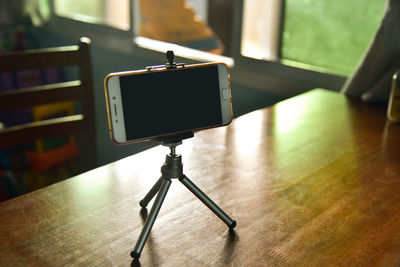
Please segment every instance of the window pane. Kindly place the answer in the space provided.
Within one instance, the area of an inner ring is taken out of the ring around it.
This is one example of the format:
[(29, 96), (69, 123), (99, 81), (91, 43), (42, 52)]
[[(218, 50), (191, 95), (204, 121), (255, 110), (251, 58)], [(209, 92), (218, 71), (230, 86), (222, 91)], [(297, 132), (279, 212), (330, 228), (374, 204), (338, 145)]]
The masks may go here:
[(101, 0), (103, 1), (95, 0), (54, 0), (55, 12), (57, 15), (90, 23), (103, 24), (123, 30), (129, 30), (130, 24), (129, 10), (130, 10), (129, 0)]
[[(223, 50), (223, 45), (219, 39), (206, 22), (206, 14), (204, 14), (207, 9), (207, 1), (164, 0), (138, 0), (138, 16), (140, 19), (135, 21), (138, 25), (137, 36), (144, 37), (165, 42), (172, 43), (187, 47), (201, 50), (218, 54), (222, 54)], [(202, 12), (202, 14), (197, 13)]]
[(286, 63), (293, 64), (299, 63), (314, 66), (328, 72), (347, 75), (354, 70), (363, 53), (369, 44), (380, 23), (382, 16), (386, 0), (334, 0), (286, 0), (285, 4), (284, 25), (282, 40), (282, 57)]
[(279, 31), (281, 8), (281, 0), (258, 1), (252, 0), (245, 0), (243, 8), (242, 41), (241, 44), (241, 54), (248, 57), (260, 59), (273, 60), (277, 60), (279, 48), (278, 46), (280, 34)]

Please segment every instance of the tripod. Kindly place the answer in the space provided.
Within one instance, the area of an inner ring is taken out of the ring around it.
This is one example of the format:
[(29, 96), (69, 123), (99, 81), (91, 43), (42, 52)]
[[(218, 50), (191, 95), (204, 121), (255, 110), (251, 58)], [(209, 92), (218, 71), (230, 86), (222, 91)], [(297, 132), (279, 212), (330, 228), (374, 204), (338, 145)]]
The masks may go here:
[(163, 137), (155, 139), (163, 145), (170, 148), (170, 153), (166, 155), (166, 159), (165, 162), (161, 168), (162, 175), (145, 196), (139, 203), (144, 210), (148, 204), (157, 193), (157, 196), (138, 239), (134, 250), (130, 253), (131, 257), (137, 260), (140, 256), (143, 248), (165, 198), (170, 186), (172, 178), (176, 178), (210, 209), (232, 230), (236, 225), (236, 221), (233, 220), (221, 209), (185, 175), (183, 173), (182, 156), (175, 153), (176, 146), (182, 144), (182, 140), (188, 138), (193, 137), (193, 132), (188, 132), (180, 135), (168, 137)]

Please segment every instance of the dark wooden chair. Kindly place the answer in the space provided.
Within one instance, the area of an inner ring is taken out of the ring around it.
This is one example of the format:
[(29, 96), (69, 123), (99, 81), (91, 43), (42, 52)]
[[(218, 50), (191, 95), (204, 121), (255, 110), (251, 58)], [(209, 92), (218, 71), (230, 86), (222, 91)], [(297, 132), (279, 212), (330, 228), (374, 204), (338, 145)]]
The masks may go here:
[(26, 108), (61, 102), (70, 101), (78, 104), (80, 111), (73, 114), (65, 114), (61, 117), (40, 120), (0, 129), (0, 151), (5, 151), (11, 148), (59, 136), (76, 136), (79, 152), (79, 173), (96, 167), (96, 143), (94, 120), (94, 102), (90, 50), (90, 40), (82, 37), (78, 45), (53, 48), (30, 50), (0, 54), (0, 73), (14, 72), (29, 69), (39, 69), (53, 67), (77, 66), (79, 70), (79, 80), (56, 83), (0, 92), (0, 113), (8, 112)]

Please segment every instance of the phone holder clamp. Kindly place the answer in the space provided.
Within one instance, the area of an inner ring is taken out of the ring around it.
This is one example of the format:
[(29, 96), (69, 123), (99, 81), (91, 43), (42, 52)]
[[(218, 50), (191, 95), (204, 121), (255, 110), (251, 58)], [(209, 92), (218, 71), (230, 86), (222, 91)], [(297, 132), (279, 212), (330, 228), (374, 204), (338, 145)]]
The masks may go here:
[(167, 56), (168, 61), (166, 64), (162, 65), (147, 66), (145, 70), (150, 71), (158, 69), (164, 69), (164, 68), (168, 70), (172, 69), (176, 69), (179, 67), (184, 68), (186, 64), (182, 63), (178, 63), (174, 62), (174, 53), (172, 50), (168, 50), (166, 53), (166, 58)]

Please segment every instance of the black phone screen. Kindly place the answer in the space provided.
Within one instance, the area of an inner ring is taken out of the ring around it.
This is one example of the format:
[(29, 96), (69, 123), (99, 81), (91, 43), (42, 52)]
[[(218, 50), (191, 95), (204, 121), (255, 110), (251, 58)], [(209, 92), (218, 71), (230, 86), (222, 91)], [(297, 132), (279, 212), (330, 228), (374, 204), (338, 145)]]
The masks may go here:
[(125, 125), (126, 135), (127, 140), (131, 140), (166, 135), (179, 132), (193, 130), (215, 126), (222, 124), (218, 69), (217, 65), (189, 68), (185, 68), (163, 71), (148, 72), (139, 74), (120, 76), (120, 83)]

